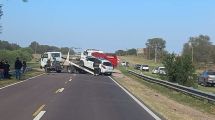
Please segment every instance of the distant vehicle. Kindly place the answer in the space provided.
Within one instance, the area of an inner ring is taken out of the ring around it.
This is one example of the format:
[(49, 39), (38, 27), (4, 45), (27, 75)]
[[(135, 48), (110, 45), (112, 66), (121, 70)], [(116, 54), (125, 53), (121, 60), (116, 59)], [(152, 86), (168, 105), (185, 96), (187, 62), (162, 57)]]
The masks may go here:
[[(62, 58), (62, 53), (60, 52), (45, 52), (45, 53), (41, 55), (41, 58), (40, 63), (41, 63), (40, 67), (41, 69), (44, 68), (46, 72), (48, 71), (52, 71), (61, 72), (62, 68), (61, 66)], [(47, 65), (48, 60), (50, 61), (50, 65)]]
[(166, 67), (155, 67), (152, 71), (153, 74), (159, 74), (166, 75), (165, 68)]
[(141, 65), (140, 70), (147, 71), (149, 71), (149, 66), (147, 65)]
[(124, 62), (126, 61), (120, 63), (122, 64), (120, 65), (128, 67), (129, 66), (129, 62)]
[(211, 70), (207, 70), (203, 72), (200, 76), (198, 80), (198, 84), (203, 84), (205, 86), (211, 85), (211, 86), (215, 85), (215, 71)]
[(134, 69), (140, 70), (141, 66), (140, 64), (135, 64), (134, 67)]

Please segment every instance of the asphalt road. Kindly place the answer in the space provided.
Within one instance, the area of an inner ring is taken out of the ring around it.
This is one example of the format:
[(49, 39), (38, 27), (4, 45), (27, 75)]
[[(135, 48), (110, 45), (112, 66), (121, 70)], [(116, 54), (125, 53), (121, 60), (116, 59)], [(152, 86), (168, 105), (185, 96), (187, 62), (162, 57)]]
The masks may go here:
[(154, 120), (154, 118), (125, 92), (115, 83), (107, 76), (94, 76), (87, 74), (79, 74), (55, 73), (51, 73), (48, 75), (43, 75), (39, 77), (29, 80), (19, 84), (2, 89), (0, 89), (0, 120), (65, 120)]

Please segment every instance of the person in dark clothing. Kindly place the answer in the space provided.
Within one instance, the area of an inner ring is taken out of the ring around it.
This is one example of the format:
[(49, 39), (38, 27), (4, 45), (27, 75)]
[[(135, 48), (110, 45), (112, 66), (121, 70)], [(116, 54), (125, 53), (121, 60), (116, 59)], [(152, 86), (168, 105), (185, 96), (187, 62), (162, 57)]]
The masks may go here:
[(0, 80), (4, 79), (4, 61), (2, 59), (0, 62)]
[(7, 60), (6, 59), (4, 66), (4, 76), (6, 79), (10, 79), (9, 70), (10, 72), (10, 65), (9, 65)]
[(16, 75), (16, 79), (20, 80), (21, 76), (21, 73), (22, 63), (17, 56), (15, 63), (15, 69)]
[(94, 64), (93, 62), (94, 71), (94, 75), (96, 75), (96, 76), (100, 74), (100, 70), (99, 66), (101, 63), (99, 59), (95, 59)]
[(25, 60), (24, 59), (22, 65), (23, 63), (22, 67), (23, 69), (22, 73), (24, 74), (26, 71), (27, 65)]

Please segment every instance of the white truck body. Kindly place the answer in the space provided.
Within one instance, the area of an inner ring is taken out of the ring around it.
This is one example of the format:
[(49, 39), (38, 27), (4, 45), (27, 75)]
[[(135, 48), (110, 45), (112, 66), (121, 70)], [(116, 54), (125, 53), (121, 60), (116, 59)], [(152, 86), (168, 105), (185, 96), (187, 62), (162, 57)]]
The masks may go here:
[(45, 53), (41, 55), (41, 61), (40, 59), (41, 67), (42, 68), (43, 68), (47, 65), (47, 61), (50, 60), (52, 62), (53, 62), (55, 57), (56, 61), (61, 62), (62, 62), (62, 53), (60, 52), (45, 52)]

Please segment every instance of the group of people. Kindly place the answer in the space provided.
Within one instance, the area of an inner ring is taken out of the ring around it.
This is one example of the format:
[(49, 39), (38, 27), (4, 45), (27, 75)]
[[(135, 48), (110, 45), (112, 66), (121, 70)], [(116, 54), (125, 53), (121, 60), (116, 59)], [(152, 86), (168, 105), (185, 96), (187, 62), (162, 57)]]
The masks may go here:
[[(10, 69), (10, 65), (7, 60), (1, 60), (0, 63), (0, 80), (5, 79), (10, 79), (11, 75), (9, 73)], [(24, 59), (23, 62), (20, 61), (18, 57), (17, 57), (14, 65), (15, 71), (16, 79), (20, 80), (21, 78), (21, 73), (25, 73), (27, 66), (26, 62)], [(22, 68), (22, 72), (21, 70)]]
[(7, 60), (1, 60), (0, 63), (0, 80), (5, 79), (10, 79), (9, 70), (10, 72), (10, 65), (9, 65)]

